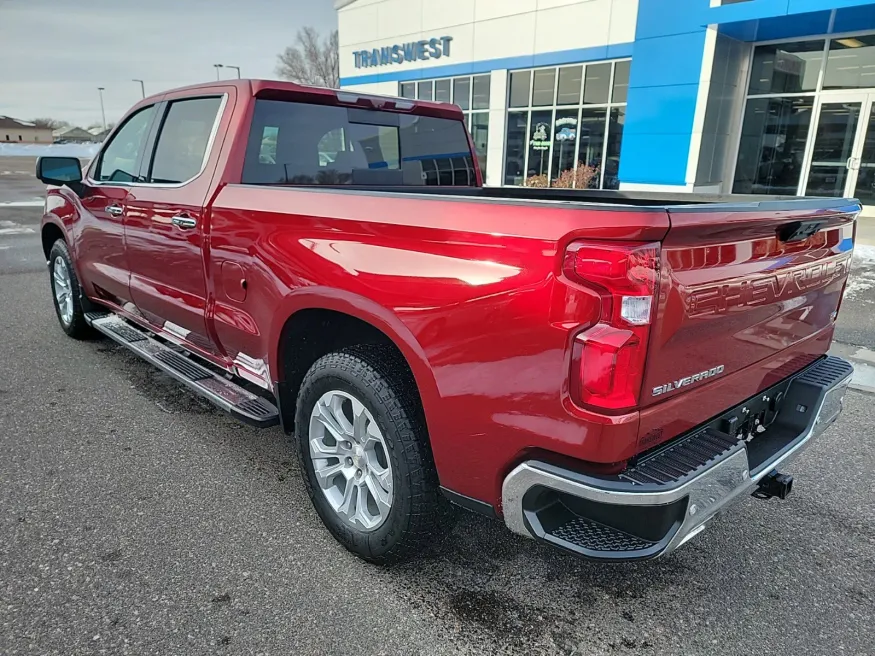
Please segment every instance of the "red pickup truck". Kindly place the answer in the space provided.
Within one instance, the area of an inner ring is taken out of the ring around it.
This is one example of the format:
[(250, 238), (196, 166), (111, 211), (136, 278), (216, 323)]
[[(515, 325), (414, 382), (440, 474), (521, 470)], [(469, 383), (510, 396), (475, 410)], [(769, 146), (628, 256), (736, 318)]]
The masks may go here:
[(486, 188), (459, 108), (267, 81), (244, 80), (189, 87), (145, 99), (128, 113), (84, 172), (76, 159), (47, 157), (37, 163), (37, 176), (49, 185), (41, 233), (61, 329), (76, 339), (103, 332), (239, 419), (257, 426), (281, 425), (294, 439), (307, 489), (321, 520), (344, 546), (365, 559), (383, 564), (411, 557), (446, 530), (447, 501), (502, 519), (512, 531), (589, 558), (618, 561), (653, 557), (672, 551), (703, 529), (715, 514), (743, 495), (784, 498), (793, 478), (776, 470), (837, 418), (853, 367), (827, 354), (849, 269), (859, 205), (851, 200), (630, 195), (616, 192)]

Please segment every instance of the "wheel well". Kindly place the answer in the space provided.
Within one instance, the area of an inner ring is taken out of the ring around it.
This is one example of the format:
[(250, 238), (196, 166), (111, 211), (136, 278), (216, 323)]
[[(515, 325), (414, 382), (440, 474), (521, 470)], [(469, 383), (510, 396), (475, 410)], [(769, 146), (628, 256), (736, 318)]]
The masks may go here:
[(64, 239), (63, 231), (56, 225), (48, 222), (43, 228), (41, 232), (41, 236), (44, 255), (48, 259), (52, 247), (58, 239)]
[(397, 356), (403, 380), (397, 381), (416, 405), (416, 411), (425, 426), (421, 398), (411, 368), (403, 354), (391, 338), (371, 324), (345, 313), (322, 309), (300, 310), (287, 320), (281, 335), (279, 359), (282, 367), (280, 387), (278, 391), (283, 424), (287, 431), (291, 431), (293, 426), (297, 395), (306, 373), (317, 360), (326, 354), (342, 350), (347, 347), (366, 344), (381, 345), (394, 351)]

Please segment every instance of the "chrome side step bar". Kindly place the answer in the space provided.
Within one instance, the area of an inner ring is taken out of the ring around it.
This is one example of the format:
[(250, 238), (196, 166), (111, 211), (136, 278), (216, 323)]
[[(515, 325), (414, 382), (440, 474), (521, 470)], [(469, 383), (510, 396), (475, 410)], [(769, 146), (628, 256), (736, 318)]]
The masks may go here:
[(136, 354), (186, 386), (192, 391), (243, 422), (261, 428), (271, 427), (279, 423), (278, 409), (268, 401), (223, 377), (148, 335), (145, 331), (112, 313), (92, 312), (85, 315), (86, 322), (95, 329)]

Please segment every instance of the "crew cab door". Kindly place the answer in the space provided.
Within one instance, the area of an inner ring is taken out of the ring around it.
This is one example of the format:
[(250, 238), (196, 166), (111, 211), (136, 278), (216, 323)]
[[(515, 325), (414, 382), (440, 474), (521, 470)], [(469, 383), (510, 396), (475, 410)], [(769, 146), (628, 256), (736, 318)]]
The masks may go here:
[(91, 166), (84, 182), (86, 191), (81, 199), (82, 211), (80, 233), (76, 245), (76, 260), (80, 276), (88, 288), (89, 295), (104, 298), (122, 306), (131, 300), (129, 285), (129, 269), (125, 246), (124, 217), (129, 191), (137, 176), (146, 148), (147, 138), (156, 114), (156, 106), (150, 105), (131, 114), (105, 145)]
[(154, 145), (141, 170), (142, 182), (133, 186), (127, 202), (125, 225), (128, 259), (131, 271), (131, 296), (141, 315), (152, 324), (208, 352), (215, 352), (216, 348), (207, 328), (206, 313), (208, 295), (204, 261), (204, 244), (209, 233), (208, 218), (204, 210), (215, 169), (219, 146), (214, 144), (231, 89), (195, 96), (165, 97), (150, 140)]

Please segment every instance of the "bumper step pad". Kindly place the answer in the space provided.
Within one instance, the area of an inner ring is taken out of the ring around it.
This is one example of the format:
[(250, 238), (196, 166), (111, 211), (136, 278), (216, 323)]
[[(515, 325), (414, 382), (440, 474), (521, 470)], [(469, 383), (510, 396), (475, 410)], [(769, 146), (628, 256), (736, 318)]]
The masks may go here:
[(280, 422), (277, 408), (265, 399), (228, 380), (222, 375), (203, 366), (150, 336), (146, 332), (127, 322), (117, 315), (110, 313), (91, 312), (85, 315), (86, 321), (94, 328), (141, 357), (183, 384), (192, 391), (243, 422), (261, 428), (273, 426)]
[(678, 482), (685, 478), (693, 476), (699, 471), (707, 467), (723, 455), (742, 444), (738, 438), (710, 429), (706, 429), (678, 441), (650, 456), (639, 461), (637, 465), (620, 474), (618, 478), (637, 484), (666, 484)]
[(656, 543), (624, 532), (612, 527), (596, 522), (584, 517), (574, 517), (566, 523), (552, 530), (552, 535), (559, 539), (577, 546), (582, 549), (594, 552), (632, 552), (645, 550), (655, 545)]

